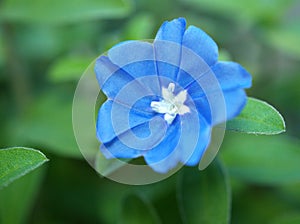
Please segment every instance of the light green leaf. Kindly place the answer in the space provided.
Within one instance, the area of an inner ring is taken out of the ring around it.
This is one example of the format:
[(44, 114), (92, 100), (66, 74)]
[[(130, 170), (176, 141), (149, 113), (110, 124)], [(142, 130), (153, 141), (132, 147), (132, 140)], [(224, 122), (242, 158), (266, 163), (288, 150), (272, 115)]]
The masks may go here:
[(237, 133), (228, 133), (223, 144), (220, 154), (231, 175), (246, 181), (263, 184), (280, 184), (298, 182), (300, 181), (300, 166), (299, 159), (300, 157), (299, 140), (294, 139), (286, 136), (257, 136), (245, 135)]
[(44, 167), (41, 169), (37, 169), (20, 178), (12, 183), (7, 187), (0, 190), (0, 223), (6, 224), (15, 223), (27, 223), (26, 220), (32, 209), (42, 183), (43, 178), (46, 173)]
[(118, 223), (123, 224), (139, 224), (141, 223), (146, 224), (157, 224), (161, 223), (157, 214), (154, 208), (149, 201), (137, 195), (129, 195), (124, 199)]
[(179, 183), (178, 192), (179, 205), (186, 223), (192, 224), (205, 223), (209, 224), (222, 223), (229, 223), (230, 218), (231, 198), (230, 188), (224, 168), (217, 162), (213, 162), (208, 168), (203, 171), (200, 171), (194, 168), (184, 168), (181, 174), (181, 178)]
[(37, 23), (60, 24), (72, 23), (85, 21), (94, 19), (113, 18), (118, 18), (126, 16), (131, 11), (132, 5), (130, 0), (112, 0), (108, 1), (104, 0), (63, 0), (65, 1), (55, 0), (4, 0), (1, 5), (0, 14), (0, 19), (7, 21), (26, 23)]
[(247, 104), (239, 116), (232, 120), (227, 122), (226, 129), (251, 134), (261, 134), (272, 135), (281, 133), (285, 131), (285, 123), (283, 118), (277, 110), (266, 102), (253, 98), (249, 97)]
[(56, 82), (61, 82), (68, 81), (79, 80), (81, 76), (84, 72), (85, 70), (94, 59), (96, 57), (85, 57), (79, 56), (81, 57), (71, 57), (60, 59), (50, 67), (48, 75), (51, 81)]
[(0, 149), (0, 188), (7, 185), (16, 179), (26, 174), (31, 171), (40, 166), (48, 160), (45, 155), (40, 152), (40, 151), (29, 148), (21, 147), (14, 147), (12, 148)]

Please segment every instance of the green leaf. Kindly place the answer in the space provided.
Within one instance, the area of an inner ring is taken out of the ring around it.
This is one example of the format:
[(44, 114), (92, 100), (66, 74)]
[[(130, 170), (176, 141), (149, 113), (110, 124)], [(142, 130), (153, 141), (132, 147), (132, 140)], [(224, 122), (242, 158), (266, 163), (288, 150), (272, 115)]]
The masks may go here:
[(123, 224), (141, 224), (139, 223), (148, 224), (152, 224), (161, 223), (157, 214), (154, 208), (150, 203), (150, 202), (145, 200), (144, 198), (137, 195), (129, 195), (124, 199), (122, 208), (118, 223)]
[(127, 0), (112, 0), (108, 1), (104, 0), (63, 0), (65, 1), (55, 0), (4, 0), (1, 5), (0, 14), (0, 19), (11, 22), (32, 23), (64, 24), (69, 23), (75, 23), (95, 19), (120, 18), (126, 16), (131, 10), (131, 1)]
[(205, 223), (209, 224), (222, 223), (229, 223), (231, 204), (231, 197), (230, 188), (225, 170), (218, 162), (214, 162), (206, 169), (204, 171), (200, 171), (194, 168), (185, 167), (182, 171), (178, 189), (179, 205), (181, 209), (183, 218), (185, 219), (186, 223), (192, 224)]
[(299, 147), (300, 141), (286, 136), (254, 136), (235, 133), (228, 133), (223, 144), (220, 155), (229, 171), (231, 175), (240, 179), (250, 182), (262, 184), (280, 184), (291, 183), (300, 181), (300, 162), (299, 164), (300, 152)]
[(7, 187), (0, 190), (0, 223), (6, 224), (13, 223), (27, 223), (26, 220), (31, 212), (40, 189), (42, 183), (43, 177), (46, 175), (44, 167), (41, 169), (37, 169), (20, 178), (12, 183)]
[(48, 75), (51, 81), (56, 82), (61, 82), (68, 81), (79, 80), (81, 76), (90, 63), (93, 62), (93, 61), (95, 57), (85, 57), (79, 56), (81, 57), (76, 57), (72, 57), (64, 58), (59, 60), (50, 67)]
[(227, 130), (231, 130), (251, 134), (261, 134), (272, 135), (281, 133), (285, 131), (285, 123), (283, 118), (277, 110), (266, 102), (253, 98), (249, 97), (247, 104), (239, 116), (232, 120), (227, 122), (226, 127)]
[(40, 151), (29, 148), (19, 147), (14, 147), (12, 148), (0, 149), (0, 188), (7, 185), (16, 179), (24, 175), (40, 166), (48, 160)]

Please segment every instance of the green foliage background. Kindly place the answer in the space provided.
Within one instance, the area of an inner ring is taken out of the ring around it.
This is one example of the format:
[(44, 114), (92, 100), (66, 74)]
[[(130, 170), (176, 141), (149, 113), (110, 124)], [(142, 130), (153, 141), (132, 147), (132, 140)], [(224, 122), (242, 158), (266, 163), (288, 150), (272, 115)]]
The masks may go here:
[[(40, 149), (50, 160), (47, 164), (22, 177), (0, 191), (0, 223), (6, 224), (29, 223), (210, 223), (274, 223), (279, 224), (300, 223), (300, 95), (300, 0), (252, 0), (248, 1), (232, 0), (123, 0), (1, 0), (0, 8), (0, 148), (20, 145)], [(254, 77), (253, 87), (248, 91), (248, 95), (265, 100), (277, 108), (286, 119), (287, 132), (279, 136), (253, 136), (235, 133), (228, 133), (220, 150), (218, 159), (205, 171), (198, 172), (196, 168), (185, 168), (177, 174), (159, 183), (146, 186), (130, 186), (122, 185), (100, 177), (83, 159), (77, 147), (72, 128), (72, 100), (77, 81), (92, 60), (118, 42), (130, 39), (152, 39), (162, 22), (181, 16), (185, 17), (188, 23), (200, 27), (212, 36), (218, 44), (222, 58), (240, 62)]]

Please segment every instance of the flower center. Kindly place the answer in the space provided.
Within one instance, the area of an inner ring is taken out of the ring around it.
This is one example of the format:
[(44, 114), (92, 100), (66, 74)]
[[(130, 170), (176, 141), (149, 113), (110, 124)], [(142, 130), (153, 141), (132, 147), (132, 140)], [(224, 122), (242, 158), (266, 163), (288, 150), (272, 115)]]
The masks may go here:
[(163, 100), (159, 101), (152, 101), (151, 104), (152, 110), (158, 113), (164, 114), (164, 119), (168, 122), (166, 123), (171, 124), (177, 115), (177, 114), (182, 115), (191, 111), (190, 110), (184, 103), (186, 101), (187, 95), (187, 91), (185, 90), (179, 92), (176, 96), (174, 95), (175, 85), (174, 83), (170, 83), (168, 87), (169, 88), (166, 88), (162, 87), (162, 94)]

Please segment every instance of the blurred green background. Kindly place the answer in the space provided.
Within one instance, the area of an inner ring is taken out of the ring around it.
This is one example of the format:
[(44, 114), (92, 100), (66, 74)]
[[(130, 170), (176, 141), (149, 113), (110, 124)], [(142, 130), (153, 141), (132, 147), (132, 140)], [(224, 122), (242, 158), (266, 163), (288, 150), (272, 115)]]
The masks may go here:
[[(20, 145), (40, 149), (50, 160), (47, 164), (16, 181), (0, 191), (0, 223), (7, 224), (30, 223), (217, 223), (300, 223), (300, 64), (300, 0), (251, 0), (247, 1), (233, 0), (134, 0), (1, 0), (0, 5), (0, 143), (1, 148)], [(202, 172), (197, 172), (197, 168), (186, 168), (164, 181), (146, 186), (128, 186), (119, 184), (98, 176), (82, 157), (77, 147), (72, 128), (72, 101), (77, 82), (85, 69), (95, 58), (118, 42), (130, 39), (153, 39), (162, 21), (184, 16), (188, 23), (200, 27), (213, 37), (219, 46), (221, 58), (240, 62), (253, 76), (253, 85), (248, 94), (271, 103), (282, 113), (286, 121), (287, 133), (277, 136), (251, 136), (235, 133), (228, 133), (220, 150), (218, 161)]]

